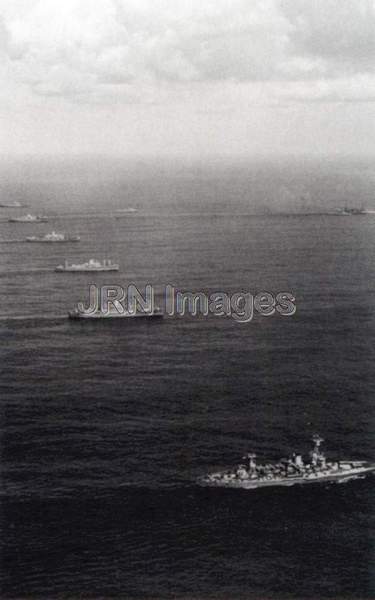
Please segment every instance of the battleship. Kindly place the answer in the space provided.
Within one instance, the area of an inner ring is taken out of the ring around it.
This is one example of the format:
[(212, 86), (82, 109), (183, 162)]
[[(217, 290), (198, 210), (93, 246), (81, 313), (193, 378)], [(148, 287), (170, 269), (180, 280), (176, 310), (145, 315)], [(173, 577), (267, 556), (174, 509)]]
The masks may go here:
[(375, 463), (370, 463), (365, 461), (353, 460), (328, 461), (320, 448), (323, 438), (315, 434), (312, 439), (314, 445), (308, 460), (304, 462), (302, 455), (294, 453), (291, 457), (282, 459), (278, 463), (256, 464), (256, 453), (248, 453), (242, 458), (247, 462), (231, 469), (210, 474), (200, 478), (197, 483), (204, 486), (254, 489), (279, 486), (292, 486), (298, 484), (319, 483), (342, 483), (354, 479), (363, 478), (368, 474), (375, 471)]
[(26, 240), (27, 242), (44, 243), (58, 243), (77, 242), (81, 241), (79, 236), (66, 236), (65, 234), (53, 232), (48, 234), (42, 237), (35, 236), (27, 237)]
[(36, 215), (28, 214), (23, 216), (17, 217), (13, 217), (8, 219), (8, 222), (13, 223), (41, 223), (48, 222), (48, 218), (46, 216), (40, 215)]
[(119, 264), (113, 263), (110, 259), (106, 259), (101, 262), (92, 258), (88, 260), (90, 261), (80, 264), (69, 264), (66, 260), (64, 265), (58, 265), (55, 269), (56, 272), (100, 272), (104, 271), (106, 272), (110, 271), (111, 272), (119, 270)]

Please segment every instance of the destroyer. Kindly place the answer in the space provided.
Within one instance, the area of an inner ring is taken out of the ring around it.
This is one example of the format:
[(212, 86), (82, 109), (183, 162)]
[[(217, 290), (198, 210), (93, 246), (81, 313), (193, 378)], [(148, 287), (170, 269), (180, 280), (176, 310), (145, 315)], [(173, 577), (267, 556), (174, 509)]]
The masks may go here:
[(80, 237), (76, 236), (71, 236), (69, 237), (64, 234), (53, 232), (49, 234), (47, 234), (43, 237), (34, 236), (25, 238), (27, 242), (48, 243), (52, 243), (56, 242), (59, 243), (76, 242), (80, 241)]
[(85, 272), (118, 271), (120, 266), (108, 259), (103, 260), (103, 262), (93, 259), (88, 260), (90, 261), (80, 264), (69, 264), (65, 261), (64, 265), (60, 265), (55, 268), (55, 272)]
[(40, 223), (47, 222), (48, 220), (47, 216), (38, 215), (26, 214), (28, 215), (17, 217), (13, 217), (8, 219), (8, 222), (13, 223)]
[(310, 453), (309, 460), (305, 462), (300, 454), (293, 454), (289, 459), (281, 459), (278, 463), (256, 464), (256, 454), (248, 453), (243, 458), (247, 462), (233, 469), (209, 474), (198, 481), (199, 485), (251, 489), (275, 486), (291, 486), (297, 484), (303, 484), (321, 482), (332, 483), (336, 482), (340, 483), (353, 479), (361, 478), (375, 471), (375, 464), (363, 461), (351, 460), (328, 462), (320, 449), (320, 445), (324, 440), (318, 435), (314, 435), (312, 439), (314, 446)]

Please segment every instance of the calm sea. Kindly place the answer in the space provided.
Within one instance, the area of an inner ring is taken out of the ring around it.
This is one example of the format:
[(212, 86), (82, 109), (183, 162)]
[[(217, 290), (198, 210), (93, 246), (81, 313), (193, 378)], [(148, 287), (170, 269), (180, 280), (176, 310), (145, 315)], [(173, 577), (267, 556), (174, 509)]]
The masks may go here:
[[(312, 433), (319, 432), (326, 440), (326, 454), (335, 458), (373, 459), (375, 324), (375, 214), (347, 217), (321, 214), (347, 204), (375, 209), (375, 178), (373, 164), (365, 161), (213, 162), (206, 164), (104, 160), (3, 162), (0, 167), (0, 202), (22, 201), (29, 209), (0, 209), (1, 471), (1, 598), (113, 598), (197, 599), (374, 598), (371, 571), (374, 555), (372, 516), (374, 477), (339, 485), (247, 491), (199, 488), (196, 477), (220, 467), (235, 464), (247, 450), (255, 450), (260, 458), (276, 459), (298, 449), (308, 453)], [(245, 325), (224, 317), (179, 317), (159, 321), (71, 322), (65, 316), (78, 300), (86, 300), (90, 284), (154, 285), (160, 301), (164, 286), (169, 283), (183, 290), (214, 292), (291, 291), (296, 296), (297, 312), (293, 317), (256, 317)], [(81, 262), (90, 258), (111, 258), (121, 265), (119, 273), (93, 275), (54, 273), (53, 269), (65, 259)], [(80, 244), (43, 245), (23, 243), (27, 235), (44, 234), (52, 230), (81, 235)], [(28, 212), (50, 214), (49, 224), (8, 224), (8, 216)], [(116, 220), (117, 211), (129, 207), (137, 209)]]

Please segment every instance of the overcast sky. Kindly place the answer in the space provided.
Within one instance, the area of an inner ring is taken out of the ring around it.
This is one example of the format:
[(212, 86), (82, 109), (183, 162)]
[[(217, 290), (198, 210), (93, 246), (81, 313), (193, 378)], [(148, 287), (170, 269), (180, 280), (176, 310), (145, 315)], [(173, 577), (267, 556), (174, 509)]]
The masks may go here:
[(0, 0), (0, 141), (2, 154), (97, 153), (101, 154), (182, 155), (197, 157), (208, 155), (251, 155), (274, 153), (375, 153), (375, 0)]

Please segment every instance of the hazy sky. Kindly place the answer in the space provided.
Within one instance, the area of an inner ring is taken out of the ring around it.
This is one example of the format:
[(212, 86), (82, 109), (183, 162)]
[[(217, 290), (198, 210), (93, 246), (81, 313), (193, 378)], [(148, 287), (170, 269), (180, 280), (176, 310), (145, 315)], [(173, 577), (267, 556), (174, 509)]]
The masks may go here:
[(0, 141), (2, 154), (55, 153), (86, 153), (202, 156), (211, 154), (242, 155), (277, 153), (375, 153), (375, 0), (0, 0)]

